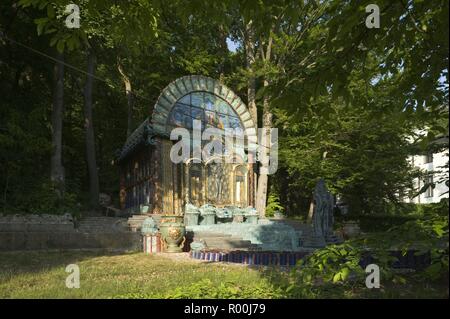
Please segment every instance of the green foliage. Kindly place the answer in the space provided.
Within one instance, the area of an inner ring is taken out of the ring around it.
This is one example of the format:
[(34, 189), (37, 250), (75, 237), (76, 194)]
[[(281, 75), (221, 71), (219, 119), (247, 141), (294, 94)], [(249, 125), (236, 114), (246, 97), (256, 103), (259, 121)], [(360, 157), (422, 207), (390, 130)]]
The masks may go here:
[(422, 255), (429, 252), (431, 256), (431, 264), (425, 270), (414, 273), (413, 277), (415, 281), (424, 282), (431, 280), (448, 280), (448, 262), (449, 258), (448, 243), (449, 234), (448, 221), (448, 215), (441, 215), (431, 213), (421, 220), (411, 220), (400, 226), (393, 227), (386, 232), (366, 234), (360, 238), (348, 241), (343, 244), (330, 246), (316, 251), (309, 256), (299, 262), (298, 266), (291, 272), (291, 283), (287, 291), (289, 295), (295, 298), (316, 297), (328, 289), (341, 288), (346, 290), (364, 287), (365, 270), (359, 265), (360, 260), (369, 253), (374, 258), (374, 262), (380, 267), (381, 275), (381, 284), (385, 286), (394, 283), (398, 285), (405, 285), (407, 281), (404, 276), (394, 271), (390, 265), (398, 259), (389, 252), (396, 249), (406, 255), (408, 250), (415, 250), (417, 255)]
[[(367, 15), (364, 9), (369, 0), (356, 4), (350, 1), (245, 1), (230, 0), (210, 3), (179, 0), (166, 3), (145, 0), (118, 2), (81, 0), (77, 2), (81, 10), (81, 29), (66, 29), (64, 7), (72, 1), (24, 0), (17, 1), (8, 0), (1, 3), (0, 30), (13, 40), (28, 39), (26, 44), (51, 56), (57, 51), (64, 52), (65, 61), (84, 71), (86, 48), (93, 49), (98, 59), (97, 76), (105, 81), (95, 81), (94, 102), (94, 123), (101, 190), (115, 197), (118, 183), (117, 168), (110, 164), (126, 137), (126, 97), (116, 64), (121, 64), (131, 81), (134, 100), (133, 125), (137, 126), (149, 113), (162, 88), (180, 75), (197, 73), (219, 78), (232, 87), (246, 101), (248, 78), (256, 77), (257, 106), (261, 111), (263, 98), (270, 97), (269, 109), (280, 132), (280, 169), (269, 181), (280, 196), (269, 196), (268, 214), (285, 207), (286, 215), (306, 215), (317, 177), (323, 177), (334, 194), (343, 195), (355, 217), (370, 213), (389, 214), (391, 204), (397, 201), (396, 194), (407, 194), (412, 178), (421, 175), (405, 162), (407, 155), (426, 151), (435, 137), (448, 133), (448, 42), (448, 1), (410, 1), (406, 7), (401, 2), (379, 1), (383, 22), (380, 30), (364, 28), (363, 23)], [(0, 202), (4, 208), (19, 206), (24, 197), (43, 188), (49, 175), (53, 62), (1, 38), (0, 63), (2, 107), (0, 111)], [(83, 95), (79, 82), (85, 75), (66, 66), (64, 98), (63, 164), (66, 171), (67, 191), (82, 199), (88, 191), (84, 155)], [(254, 38), (255, 62), (250, 68), (245, 53), (246, 27), (250, 20)], [(228, 52), (227, 39), (232, 39), (240, 45), (236, 52)], [(272, 42), (271, 59), (261, 56)], [(417, 135), (414, 130), (426, 127), (429, 131), (425, 136)], [(411, 146), (406, 137), (412, 137), (415, 143)], [(32, 196), (37, 203), (42, 196)], [(42, 209), (50, 208), (39, 204)]]
[[(351, 74), (360, 62), (369, 62), (370, 56), (378, 56), (380, 60), (371, 71), (370, 62), (364, 65), (366, 76), (363, 87), (370, 86), (375, 82), (379, 84), (388, 82), (392, 84), (386, 91), (398, 109), (408, 108), (411, 115), (415, 108), (423, 119), (433, 117), (443, 110), (448, 93), (448, 86), (439, 83), (441, 77), (445, 76), (448, 84), (448, 39), (442, 36), (448, 25), (448, 2), (444, 0), (435, 2), (411, 1), (407, 5), (401, 2), (383, 1), (378, 2), (383, 22), (380, 29), (370, 29), (363, 27), (367, 14), (364, 7), (372, 3), (368, 0), (358, 2), (326, 1), (323, 6), (325, 12), (320, 23), (302, 33), (298, 44), (298, 35), (286, 33), (280, 42), (281, 48), (295, 49), (295, 54), (289, 55), (289, 64), (284, 65), (284, 71), (278, 73), (280, 77), (274, 83), (273, 92), (282, 92), (276, 96), (278, 101), (295, 113), (300, 103), (305, 106), (319, 94), (329, 91), (334, 97), (343, 96), (352, 104), (358, 104), (363, 101), (370, 103), (371, 99), (363, 99), (358, 95), (354, 95)], [(329, 108), (324, 104), (323, 113), (329, 112)], [(303, 107), (298, 111), (307, 112), (307, 108)], [(430, 108), (425, 112), (425, 106)], [(319, 54), (321, 58), (314, 58)]]
[[(312, 110), (310, 115), (300, 121), (290, 116), (283, 110), (277, 112), (279, 124), (283, 125), (280, 141), (280, 154), (281, 164), (287, 175), (296, 176), (284, 191), (295, 192), (309, 200), (318, 177), (324, 177), (332, 193), (337, 194), (344, 198), (350, 208), (350, 212), (355, 214), (380, 213), (386, 212), (389, 204), (397, 202), (397, 198), (395, 194), (404, 193), (413, 188), (412, 180), (419, 174), (410, 165), (407, 160), (411, 148), (406, 138), (413, 129), (406, 122), (403, 127), (390, 111), (369, 110), (355, 106), (348, 106), (329, 100), (334, 105), (332, 114), (327, 120)], [(306, 211), (308, 207), (304, 207), (302, 211)]]
[(305, 260), (301, 260), (299, 263), (298, 276), (299, 283), (296, 285), (305, 285), (309, 286), (318, 284), (343, 282), (353, 278), (357, 280), (362, 278), (364, 272), (359, 265), (359, 262), (362, 257), (362, 252), (349, 243), (344, 243), (346, 244), (329, 246), (314, 253)]
[(271, 192), (268, 197), (268, 202), (266, 208), (266, 216), (269, 217), (273, 217), (274, 215), (274, 213), (278, 212), (283, 214), (284, 212), (284, 207), (280, 204), (280, 200), (279, 195), (273, 192)]
[(214, 284), (210, 279), (204, 279), (200, 281), (187, 286), (178, 287), (171, 291), (164, 293), (145, 294), (139, 293), (132, 293), (116, 296), (116, 298), (133, 299), (199, 299), (265, 299), (280, 298), (282, 297), (282, 293), (280, 289), (272, 286), (265, 281), (261, 281), (255, 284), (250, 286), (232, 282), (222, 282), (218, 285)]
[[(290, 180), (286, 189), (306, 199), (310, 199), (317, 177), (324, 177), (333, 194), (340, 195), (349, 206), (351, 214), (387, 213), (390, 205), (399, 201), (399, 195), (413, 197), (416, 191), (412, 180), (421, 176), (421, 171), (413, 168), (408, 161), (408, 156), (419, 153), (420, 149), (411, 139), (423, 139), (416, 133), (427, 121), (420, 114), (399, 109), (397, 105), (401, 101), (393, 99), (388, 92), (398, 84), (394, 81), (383, 81), (371, 82), (367, 79), (379, 72), (379, 65), (384, 59), (379, 56), (370, 55), (363, 61), (355, 62), (352, 70), (346, 79), (353, 99), (349, 101), (343, 96), (334, 96), (331, 91), (322, 93), (309, 100), (308, 104), (301, 104), (298, 98), (292, 106), (295, 110), (283, 105), (275, 108), (274, 112), (277, 118), (276, 123), (280, 128), (280, 165), (283, 169), (279, 171), (278, 183), (284, 183), (287, 174)], [(435, 112), (436, 120), (442, 118), (441, 113)], [(288, 204), (288, 212), (293, 210)], [(306, 206), (300, 212), (307, 210)]]
[(51, 214), (59, 214), (70, 213), (74, 215), (78, 215), (82, 207), (79, 203), (79, 199), (77, 194), (73, 192), (65, 192), (63, 198), (58, 198), (54, 189), (50, 183), (45, 182), (41, 185), (35, 185), (34, 188), (29, 189), (27, 193), (12, 199), (12, 202), (16, 205), (12, 206), (8, 204), (4, 206), (4, 212), (10, 214), (14, 213)]
[(356, 221), (360, 227), (361, 231), (367, 233), (388, 231), (391, 227), (400, 226), (411, 221), (416, 221), (425, 219), (429, 216), (445, 216), (448, 212), (448, 198), (438, 203), (424, 204), (403, 203), (389, 206), (386, 214), (366, 215), (351, 214), (347, 215), (336, 215), (336, 224), (339, 225), (346, 221)]
[(394, 226), (398, 226), (403, 224), (408, 221), (413, 220), (418, 217), (410, 216), (399, 216), (382, 214), (378, 215), (350, 215), (344, 216), (340, 218), (336, 218), (337, 222), (340, 223), (347, 221), (356, 221), (362, 232), (381, 232), (386, 231)]
[[(385, 213), (389, 204), (397, 201), (396, 194), (413, 195), (411, 178), (420, 176), (420, 172), (411, 169), (406, 160), (407, 156), (425, 150), (437, 135), (448, 133), (448, 39), (435, 35), (438, 30), (445, 30), (448, 25), (448, 2), (434, 3), (413, 0), (406, 7), (400, 2), (382, 1), (378, 4), (383, 13), (381, 30), (371, 30), (362, 26), (367, 14), (364, 9), (370, 0), (357, 4), (335, 0), (325, 2), (305, 14), (309, 17), (308, 23), (302, 25), (301, 30), (289, 28), (289, 21), (275, 34), (273, 50), (277, 58), (275, 71), (270, 72), (270, 85), (267, 92), (271, 97), (271, 108), (276, 118), (276, 124), (281, 131), (280, 163), (281, 167), (275, 180), (288, 194), (282, 194), (281, 201), (290, 215), (306, 213), (315, 181), (319, 177), (324, 177), (333, 192), (344, 197), (354, 214)], [(428, 129), (429, 134), (417, 134), (417, 129)], [(418, 142), (413, 146), (408, 138)]]
[[(228, 67), (228, 73), (233, 66), (228, 62), (228, 52), (224, 41), (217, 41), (218, 25), (206, 20), (197, 19), (184, 26), (176, 9), (178, 4), (165, 4), (161, 6), (155, 2), (146, 0), (118, 3), (111, 6), (110, 1), (79, 1), (81, 17), (79, 29), (67, 29), (64, 23), (67, 14), (63, 14), (64, 8), (71, 1), (22, 0), (17, 6), (14, 0), (1, 3), (0, 31), (5, 33), (8, 37), (54, 57), (58, 46), (60, 50), (64, 49), (64, 61), (80, 70), (85, 70), (87, 39), (97, 55), (97, 65), (96, 76), (104, 81), (96, 79), (93, 93), (94, 107), (93, 115), (97, 161), (101, 192), (109, 194), (114, 202), (118, 203), (118, 168), (113, 163), (117, 150), (121, 148), (126, 138), (127, 124), (127, 102), (121, 76), (117, 70), (117, 63), (120, 62), (131, 81), (134, 100), (132, 126), (136, 127), (148, 115), (162, 88), (175, 79), (183, 75), (194, 73), (206, 74), (216, 78)], [(64, 90), (63, 146), (62, 163), (65, 168), (67, 203), (56, 203), (52, 195), (43, 195), (50, 189), (51, 125), (54, 62), (0, 37), (1, 47), (0, 53), (2, 81), (0, 88), (3, 103), (0, 112), (0, 212), (7, 213), (27, 212), (60, 213), (53, 209), (60, 206), (63, 212), (72, 208), (75, 201), (83, 206), (89, 192), (85, 158), (85, 126), (83, 110), (84, 99), (81, 84), (85, 75), (69, 67), (65, 67)]]

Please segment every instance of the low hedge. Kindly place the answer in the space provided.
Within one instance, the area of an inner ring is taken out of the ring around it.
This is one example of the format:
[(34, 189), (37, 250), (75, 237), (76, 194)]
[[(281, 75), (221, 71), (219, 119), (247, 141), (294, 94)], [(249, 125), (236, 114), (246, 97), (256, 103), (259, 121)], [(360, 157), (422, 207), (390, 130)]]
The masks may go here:
[(342, 217), (337, 219), (337, 225), (339, 226), (348, 221), (357, 221), (362, 232), (379, 232), (386, 231), (392, 227), (402, 225), (407, 222), (418, 218), (418, 216), (403, 216), (381, 215), (360, 215), (356, 216), (355, 215), (351, 216), (345, 216), (343, 219)]
[(434, 215), (447, 216), (449, 208), (448, 199), (445, 199), (438, 203), (426, 204), (411, 204), (411, 203), (399, 205), (392, 209), (386, 214), (376, 214), (358, 215), (354, 214), (342, 215), (336, 214), (336, 222), (338, 229), (344, 223), (348, 221), (357, 221), (362, 232), (383, 232), (395, 226), (399, 226), (409, 221), (425, 219), (429, 216)]

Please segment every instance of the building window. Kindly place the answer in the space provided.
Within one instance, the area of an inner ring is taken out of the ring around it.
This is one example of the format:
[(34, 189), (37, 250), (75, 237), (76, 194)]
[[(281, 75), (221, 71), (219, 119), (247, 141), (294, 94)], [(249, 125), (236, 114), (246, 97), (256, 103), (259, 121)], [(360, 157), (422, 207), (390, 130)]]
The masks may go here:
[(433, 193), (434, 186), (433, 181), (433, 175), (431, 174), (426, 177), (425, 182), (428, 186), (426, 191), (425, 193), (425, 197), (429, 198), (434, 196)]
[(191, 203), (197, 206), (201, 206), (203, 203), (203, 169), (201, 164), (197, 163), (193, 163), (189, 168), (189, 195)]
[(429, 163), (433, 163), (433, 154), (432, 152), (428, 152), (425, 156), (424, 154), (424, 162), (425, 164)]
[(234, 205), (241, 207), (246, 207), (247, 205), (246, 182), (247, 170), (245, 166), (238, 166), (235, 170), (235, 178), (234, 185), (235, 183), (234, 194)]

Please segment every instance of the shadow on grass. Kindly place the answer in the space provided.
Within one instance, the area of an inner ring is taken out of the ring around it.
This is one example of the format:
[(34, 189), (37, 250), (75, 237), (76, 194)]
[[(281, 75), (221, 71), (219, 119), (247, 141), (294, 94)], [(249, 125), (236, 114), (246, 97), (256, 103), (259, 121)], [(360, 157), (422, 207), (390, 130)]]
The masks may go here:
[(340, 282), (336, 283), (326, 282), (321, 282), (320, 278), (316, 284), (304, 286), (302, 290), (300, 284), (297, 280), (296, 275), (293, 273), (294, 269), (298, 272), (302, 271), (301, 267), (265, 266), (248, 266), (248, 267), (259, 271), (260, 276), (268, 281), (275, 291), (282, 292), (283, 298), (320, 299), (449, 299), (449, 283), (448, 271), (443, 273), (440, 278), (432, 279), (423, 276), (423, 268), (419, 266), (417, 270), (405, 268), (392, 270), (399, 276), (397, 279), (384, 277), (382, 272), (380, 280), (380, 288), (374, 289), (367, 288), (365, 284), (365, 279), (361, 282), (356, 282), (351, 280), (345, 283)]
[(64, 269), (70, 264), (76, 264), (89, 259), (106, 256), (114, 256), (128, 254), (132, 254), (135, 252), (105, 250), (103, 249), (93, 249), (91, 250), (45, 250), (23, 251), (18, 251), (0, 252), (0, 282), (5, 283), (17, 276), (28, 274), (37, 274), (51, 271), (55, 269)]

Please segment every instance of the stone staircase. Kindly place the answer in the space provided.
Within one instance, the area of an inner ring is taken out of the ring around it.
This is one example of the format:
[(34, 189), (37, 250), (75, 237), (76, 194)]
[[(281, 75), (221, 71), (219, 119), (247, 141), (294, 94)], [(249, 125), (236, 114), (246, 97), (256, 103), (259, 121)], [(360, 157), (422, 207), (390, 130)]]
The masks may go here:
[(244, 240), (240, 237), (233, 236), (229, 234), (201, 231), (203, 232), (195, 232), (191, 235), (192, 241), (201, 241), (205, 243), (207, 249), (237, 250), (258, 250), (258, 245), (252, 243), (248, 240)]
[(126, 218), (108, 217), (85, 217), (78, 222), (76, 226), (77, 232), (88, 233), (107, 233), (124, 232), (128, 231), (127, 223), (126, 222)]

